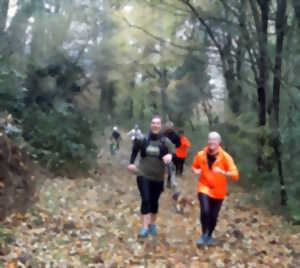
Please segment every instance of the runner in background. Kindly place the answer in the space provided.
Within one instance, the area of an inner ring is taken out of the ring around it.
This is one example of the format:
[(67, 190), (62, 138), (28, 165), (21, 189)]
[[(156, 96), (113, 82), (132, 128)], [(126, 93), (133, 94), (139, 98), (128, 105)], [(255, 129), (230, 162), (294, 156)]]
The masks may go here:
[(117, 126), (114, 126), (113, 129), (113, 131), (110, 138), (111, 143), (110, 146), (111, 154), (115, 154), (116, 152), (117, 151), (118, 151), (120, 147), (121, 135), (119, 131)]
[(143, 134), (138, 125), (139, 124), (135, 124), (134, 128), (127, 133), (128, 137), (129, 135), (133, 143), (135, 143), (137, 141), (142, 140), (144, 136), (143, 135)]
[(191, 144), (188, 138), (184, 135), (184, 131), (183, 130), (179, 130), (180, 140), (181, 145), (180, 146), (176, 148), (176, 158), (175, 163), (176, 171), (176, 175), (182, 175), (183, 173), (184, 166), (185, 160), (187, 156), (187, 151), (191, 146)]
[[(164, 136), (168, 138), (175, 146), (177, 148), (181, 145), (180, 143), (180, 139), (179, 135), (175, 132), (173, 122), (169, 121), (166, 124), (166, 129), (164, 133)], [(176, 182), (174, 168), (172, 164), (169, 164), (168, 167), (168, 171), (167, 188), (171, 188), (171, 182), (174, 188), (175, 186), (176, 188)], [(176, 156), (175, 152), (172, 156), (172, 161), (174, 164), (175, 165), (177, 158), (176, 160)]]

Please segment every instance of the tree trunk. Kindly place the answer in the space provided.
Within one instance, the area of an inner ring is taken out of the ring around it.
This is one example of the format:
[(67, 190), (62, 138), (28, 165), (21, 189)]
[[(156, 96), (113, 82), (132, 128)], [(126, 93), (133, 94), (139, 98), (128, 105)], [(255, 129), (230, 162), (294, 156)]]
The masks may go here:
[(213, 120), (212, 109), (212, 105), (207, 101), (205, 101), (201, 103), (203, 109), (208, 121), (209, 130), (212, 130), (213, 128)]
[(300, 30), (300, 1), (298, 0), (293, 0), (293, 4), (295, 12), (295, 15), (297, 19), (298, 27)]
[(142, 121), (144, 121), (145, 117), (145, 104), (144, 100), (142, 100), (139, 113), (139, 119)]
[[(204, 28), (209, 38), (213, 45), (217, 48), (220, 58), (222, 65), (222, 69), (225, 81), (226, 86), (229, 96), (229, 102), (231, 109), (235, 114), (239, 114), (240, 110), (240, 93), (242, 93), (237, 90), (241, 90), (237, 86), (238, 84), (236, 80), (236, 74), (234, 68), (234, 60), (233, 52), (232, 39), (231, 35), (229, 31), (227, 32), (227, 36), (226, 44), (223, 46), (222, 42), (219, 41), (214, 31), (206, 21), (197, 10), (197, 9), (190, 1), (180, 0), (180, 2), (189, 8), (192, 14), (196, 17), (200, 24), (200, 26)], [(225, 15), (229, 12), (225, 9)]]
[(285, 33), (286, 27), (286, 11), (287, 5), (286, 0), (277, 0), (276, 28), (276, 51), (275, 64), (273, 84), (273, 108), (272, 112), (273, 116), (271, 123), (273, 130), (273, 145), (278, 169), (278, 173), (280, 181), (281, 189), (281, 205), (286, 205), (287, 201), (287, 194), (285, 188), (285, 183), (283, 175), (281, 155), (280, 125), (279, 117), (280, 111), (280, 91), (281, 83), (282, 61), (282, 53)]
[(28, 26), (28, 20), (33, 14), (40, 2), (35, 0), (36, 1), (30, 0), (32, 1), (27, 1), (23, 3), (17, 3), (21, 6), (20, 7), (15, 15), (12, 20), (8, 29), (7, 30), (7, 36), (8, 34), (6, 45), (7, 43), (6, 54), (8, 55), (15, 54), (23, 56), (24, 54), (26, 40), (27, 36), (26, 35), (26, 30)]
[(258, 69), (257, 92), (259, 109), (258, 112), (258, 125), (260, 129), (258, 136), (257, 166), (258, 170), (263, 170), (265, 165), (263, 154), (263, 148), (266, 143), (265, 129), (266, 121), (266, 97), (268, 77), (268, 70), (267, 66), (268, 58), (267, 48), (268, 40), (268, 28), (269, 16), (270, 0), (265, 0), (257, 1), (260, 8), (259, 12), (255, 0), (249, 0), (255, 24), (258, 40), (259, 53), (258, 60)]
[(260, 19), (257, 15), (259, 14), (254, 3), (253, 5), (254, 0), (250, 0), (251, 5), (254, 16), (255, 23), (258, 36), (259, 50), (259, 60), (258, 64), (259, 74), (258, 86), (257, 90), (259, 107), (259, 126), (266, 126), (266, 97), (268, 77), (268, 70), (267, 66), (268, 60), (267, 46), (268, 42), (268, 30), (269, 14), (270, 0), (266, 0), (258, 1), (260, 8)]
[(229, 105), (233, 113), (237, 115), (240, 113), (240, 92), (237, 91), (237, 86), (234, 67), (234, 58), (232, 54), (232, 38), (230, 34), (228, 34), (225, 46), (224, 45), (223, 52), (224, 50), (222, 61), (223, 73), (227, 90), (228, 92), (228, 99)]
[(7, 20), (8, 10), (9, 4), (9, 0), (2, 0), (2, 2), (0, 6), (0, 35), (1, 37), (5, 29)]
[(162, 111), (162, 115), (165, 120), (167, 118), (165, 117), (169, 114), (168, 111), (168, 102), (167, 89), (168, 85), (167, 70), (164, 68), (161, 72), (160, 81), (159, 81), (161, 92), (161, 97)]
[(267, 51), (267, 45), (268, 41), (267, 37), (268, 21), (268, 9), (262, 9), (262, 36), (260, 52), (259, 70), (260, 76), (258, 90), (259, 113), (259, 125), (261, 126), (265, 126), (266, 122), (266, 97), (267, 85), (268, 77), (267, 60), (268, 56)]
[(103, 114), (108, 113), (112, 115), (113, 115), (114, 111), (115, 103), (114, 104), (115, 90), (115, 86), (113, 82), (105, 82), (101, 88), (100, 108), (100, 112), (105, 113)]
[(129, 102), (128, 113), (128, 117), (129, 119), (133, 119), (134, 117), (134, 105), (133, 98), (131, 97), (129, 97)]
[[(245, 46), (245, 42), (243, 39), (242, 35), (240, 35), (237, 42), (236, 64), (236, 71), (235, 69), (236, 75), (236, 88), (237, 94), (239, 97), (239, 104), (243, 103), (243, 91), (242, 87), (243, 73), (243, 65), (245, 57), (245, 50), (246, 52)], [(246, 0), (241, 0), (240, 2), (240, 6), (241, 10), (239, 20), (239, 24), (241, 31), (245, 31), (246, 23), (245, 24), (246, 18), (246, 8), (247, 10)], [(241, 112), (241, 109), (239, 109), (239, 112)]]
[(195, 127), (191, 119), (189, 119), (188, 122), (191, 128), (192, 132), (196, 131), (195, 130)]
[[(236, 42), (237, 43), (236, 54), (234, 57), (233, 53), (232, 38), (229, 34), (227, 38), (227, 43), (223, 49), (223, 58), (226, 66), (223, 68), (224, 72), (224, 76), (227, 90), (228, 90), (229, 103), (232, 111), (235, 115), (239, 115), (241, 113), (242, 95), (243, 95), (242, 88), (242, 67), (244, 62), (245, 50), (245, 44), (243, 40), (242, 36), (239, 36)], [(241, 32), (245, 31), (246, 10), (247, 6), (246, 4), (246, 0), (240, 0), (239, 6), (240, 10), (240, 13), (238, 18), (240, 30)]]

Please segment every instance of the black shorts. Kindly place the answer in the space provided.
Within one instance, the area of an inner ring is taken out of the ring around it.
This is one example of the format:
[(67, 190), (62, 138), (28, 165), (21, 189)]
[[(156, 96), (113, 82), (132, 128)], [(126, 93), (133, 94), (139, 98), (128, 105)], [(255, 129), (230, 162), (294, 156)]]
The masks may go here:
[(137, 179), (137, 183), (141, 198), (141, 214), (146, 214), (151, 213), (155, 214), (158, 213), (159, 207), (159, 198), (164, 188), (164, 183), (163, 181), (159, 181), (151, 180), (147, 178), (142, 176), (138, 176)]

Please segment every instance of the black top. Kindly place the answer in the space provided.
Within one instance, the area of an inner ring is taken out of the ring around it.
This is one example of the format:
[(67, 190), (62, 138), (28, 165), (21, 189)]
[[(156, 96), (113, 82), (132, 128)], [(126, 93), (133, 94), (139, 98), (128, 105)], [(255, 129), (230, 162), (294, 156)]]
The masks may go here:
[(153, 141), (160, 141), (160, 151), (159, 158), (160, 158), (166, 154), (167, 154), (169, 150), (167, 145), (165, 143), (166, 138), (161, 134), (155, 134), (151, 132), (144, 138), (145, 139), (139, 140), (133, 144), (132, 151), (130, 159), (130, 163), (133, 164), (137, 156), (138, 152), (140, 152), (142, 158), (146, 157), (146, 149), (150, 142)]
[(175, 150), (175, 147), (169, 139), (161, 134), (157, 134), (149, 133), (145, 138), (134, 143), (130, 160), (131, 165), (135, 161), (137, 154), (140, 153), (139, 164), (137, 168), (137, 175), (142, 176), (151, 180), (158, 181), (163, 181), (164, 179), (165, 169), (166, 165), (162, 159), (166, 154), (171, 153)]
[(113, 131), (112, 136), (115, 140), (119, 139), (120, 137), (120, 133), (117, 131)]
[(215, 161), (216, 161), (217, 155), (212, 155), (207, 153), (207, 159), (209, 168), (211, 169), (212, 166)]
[(173, 130), (167, 130), (164, 132), (164, 136), (166, 136), (176, 147), (176, 148), (181, 146), (180, 136)]

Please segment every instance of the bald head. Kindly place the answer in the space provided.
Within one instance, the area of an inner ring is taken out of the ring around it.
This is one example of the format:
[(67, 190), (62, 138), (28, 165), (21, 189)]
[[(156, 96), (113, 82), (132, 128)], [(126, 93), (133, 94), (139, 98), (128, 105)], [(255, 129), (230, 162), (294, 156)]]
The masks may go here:
[(166, 129), (169, 130), (173, 129), (174, 125), (172, 121), (168, 121), (167, 123), (166, 121)]
[(217, 132), (210, 132), (208, 135), (208, 140), (214, 140), (220, 144), (222, 140), (221, 139), (221, 135)]
[(219, 151), (219, 149), (221, 141), (221, 137), (219, 133), (217, 132), (210, 132), (208, 136), (208, 153), (211, 155), (216, 155)]

